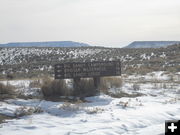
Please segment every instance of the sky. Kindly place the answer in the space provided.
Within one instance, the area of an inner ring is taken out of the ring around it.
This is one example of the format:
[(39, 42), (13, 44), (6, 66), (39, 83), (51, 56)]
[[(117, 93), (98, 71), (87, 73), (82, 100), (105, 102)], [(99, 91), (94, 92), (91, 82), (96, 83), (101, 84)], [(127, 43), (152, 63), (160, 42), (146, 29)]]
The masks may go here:
[(0, 43), (16, 42), (51, 41), (74, 41), (87, 43), (92, 45), (112, 47), (122, 47), (134, 41), (169, 41), (173, 40), (180, 41), (180, 0), (0, 0)]

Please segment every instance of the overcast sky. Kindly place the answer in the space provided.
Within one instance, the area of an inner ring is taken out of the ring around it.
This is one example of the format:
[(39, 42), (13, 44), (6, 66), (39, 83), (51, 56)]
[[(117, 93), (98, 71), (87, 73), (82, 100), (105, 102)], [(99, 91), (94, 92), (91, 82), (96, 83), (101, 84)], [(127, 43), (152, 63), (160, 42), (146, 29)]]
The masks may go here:
[(121, 47), (135, 40), (180, 40), (180, 0), (0, 0), (0, 43), (32, 41), (63, 41), (68, 40), (88, 43), (94, 45), (99, 45), (117, 47)]

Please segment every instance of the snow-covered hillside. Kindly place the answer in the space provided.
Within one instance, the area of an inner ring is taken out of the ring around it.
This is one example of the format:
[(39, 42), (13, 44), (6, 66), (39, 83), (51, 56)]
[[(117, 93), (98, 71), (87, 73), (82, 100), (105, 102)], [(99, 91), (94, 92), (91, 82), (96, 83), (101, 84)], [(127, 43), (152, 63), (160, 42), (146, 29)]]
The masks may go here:
[(45, 42), (15, 42), (4, 44), (0, 44), (0, 47), (78, 47), (89, 46), (88, 44), (76, 42), (70, 41), (49, 41)]
[[(139, 68), (147, 69), (145, 72), (149, 71), (158, 70), (174, 70), (175, 72), (179, 71), (180, 61), (180, 45), (176, 45), (167, 48), (149, 49), (138, 49), (116, 48), (112, 48), (92, 47), (70, 48), (0, 48), (0, 74), (13, 74), (19, 76), (25, 75), (29, 77), (33, 76), (34, 74), (39, 75), (44, 73), (53, 74), (53, 68), (54, 64), (64, 62), (72, 62), (70, 61), (77, 62), (94, 61), (117, 60), (121, 60), (123, 64), (122, 63), (122, 68), (124, 72), (128, 71), (135, 72), (130, 70), (134, 69), (137, 73)], [(138, 71), (143, 71), (142, 69)]]
[(135, 41), (133, 42), (127, 46), (125, 47), (128, 48), (156, 48), (165, 47), (179, 43), (180, 43), (180, 41)]

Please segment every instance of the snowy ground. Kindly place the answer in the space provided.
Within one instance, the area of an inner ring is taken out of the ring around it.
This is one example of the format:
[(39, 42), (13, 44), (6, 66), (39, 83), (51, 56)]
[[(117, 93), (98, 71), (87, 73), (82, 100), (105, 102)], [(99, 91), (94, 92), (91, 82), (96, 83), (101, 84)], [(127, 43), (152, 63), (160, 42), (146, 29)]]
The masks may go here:
[[(89, 97), (85, 99), (90, 102), (83, 103), (79, 102), (80, 103), (73, 104), (65, 102), (54, 102), (42, 100), (35, 99), (31, 100), (15, 99), (6, 100), (6, 102), (0, 102), (0, 114), (5, 114), (10, 116), (14, 116), (18, 108), (19, 108), (25, 105), (26, 109), (31, 108), (40, 108), (44, 111), (41, 113), (20, 117), (22, 118), (16, 119), (6, 120), (6, 123), (0, 124), (0, 135), (22, 135), (26, 134), (37, 135), (41, 134), (46, 135), (77, 135), (81, 134), (94, 135), (120, 135), (118, 134), (127, 135), (163, 135), (165, 130), (165, 125), (164, 127), (165, 120), (180, 119), (180, 84), (176, 83), (168, 83), (166, 88), (148, 82), (139, 84), (141, 88), (135, 92), (144, 93), (144, 96), (129, 98), (130, 97), (117, 98), (113, 98), (109, 96), (103, 94), (99, 95), (101, 96)], [(124, 92), (133, 93), (134, 91), (132, 88), (132, 83), (127, 81), (129, 79), (131, 82), (133, 79), (137, 81), (138, 76), (130, 76), (126, 78), (126, 82), (122, 89)], [(155, 73), (155, 77), (166, 82), (168, 78), (167, 74), (161, 75), (164, 73), (162, 72)], [(149, 80), (154, 79), (154, 76), (151, 78), (152, 75), (145, 75), (144, 78)], [(25, 86), (29, 83), (26, 82)], [(13, 83), (17, 85), (14, 81)]]

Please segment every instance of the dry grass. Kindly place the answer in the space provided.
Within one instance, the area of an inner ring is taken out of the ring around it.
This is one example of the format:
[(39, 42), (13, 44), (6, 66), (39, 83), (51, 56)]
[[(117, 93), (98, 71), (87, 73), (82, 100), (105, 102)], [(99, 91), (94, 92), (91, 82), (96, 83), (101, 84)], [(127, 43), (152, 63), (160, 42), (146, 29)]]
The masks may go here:
[[(130, 97), (136, 97), (144, 95), (142, 94), (137, 92), (135, 93), (130, 94), (123, 91), (122, 90), (123, 83), (123, 79), (118, 77), (105, 77), (101, 79), (100, 86), (101, 91), (105, 94), (115, 98)], [(113, 91), (110, 91), (111, 88), (114, 88)], [(135, 86), (136, 88), (134, 89), (137, 89), (138, 88), (139, 90), (139, 87)]]
[(100, 81), (100, 89), (103, 93), (107, 94), (109, 89), (112, 88), (121, 88), (123, 84), (123, 82), (122, 78), (116, 77), (102, 77)]
[(29, 85), (30, 88), (39, 88), (43, 85), (42, 84), (40, 79), (34, 79), (36, 80), (32, 80)]
[(165, 82), (163, 83), (153, 83), (153, 87), (151, 88), (156, 89), (174, 89), (179, 86), (178, 85), (177, 83), (169, 83)]
[(15, 116), (16, 117), (20, 117), (28, 115), (32, 115), (34, 113), (40, 113), (44, 111), (39, 107), (29, 107), (23, 106), (21, 107), (16, 109), (15, 114), (14, 112)]
[(85, 108), (85, 112), (88, 114), (92, 114), (101, 113), (105, 110), (104, 109), (97, 107), (88, 107), (90, 108)]
[(125, 69), (125, 73), (129, 75), (133, 75), (131, 74), (135, 73), (139, 74), (144, 75), (153, 71), (155, 70), (150, 67), (146, 67), (142, 66), (141, 67), (137, 68), (139, 67), (128, 67)]
[(173, 104), (177, 103), (180, 99), (180, 98), (173, 98), (166, 100), (162, 103), (165, 104)]
[(66, 103), (62, 104), (62, 107), (61, 105), (59, 109), (62, 109), (68, 111), (78, 111), (82, 109), (83, 108), (79, 105), (81, 104), (73, 104), (69, 102), (64, 102)]
[(73, 103), (67, 102), (65, 102), (58, 108), (61, 109), (68, 111), (84, 111), (88, 114), (91, 114), (100, 113), (104, 111), (104, 109), (97, 107), (85, 107), (82, 101)]
[[(7, 116), (3, 114), (0, 114), (0, 124), (3, 123), (7, 122), (6, 121), (6, 120), (15, 118), (11, 116)], [(1, 125), (0, 128), (2, 127)]]
[[(140, 99), (139, 101), (137, 97), (135, 103), (136, 101), (136, 104), (132, 104), (132, 103), (131, 99), (129, 99), (126, 101), (119, 101), (121, 102), (117, 103), (117, 106), (120, 106), (125, 109), (125, 108), (132, 107), (130, 108), (137, 106), (143, 106), (142, 102), (141, 101)], [(133, 102), (134, 102), (134, 101), (133, 100)]]
[(127, 101), (125, 102), (121, 101), (116, 105), (121, 106), (123, 107), (121, 108), (125, 108), (129, 107), (129, 102)]
[(143, 94), (138, 92), (130, 94), (122, 91), (118, 91), (114, 92), (108, 92), (107, 95), (108, 95), (115, 98), (129, 97), (134, 97), (132, 98), (137, 97), (145, 95)]
[(136, 83), (135, 82), (132, 86), (132, 88), (135, 92), (136, 91), (140, 90), (140, 85)]

